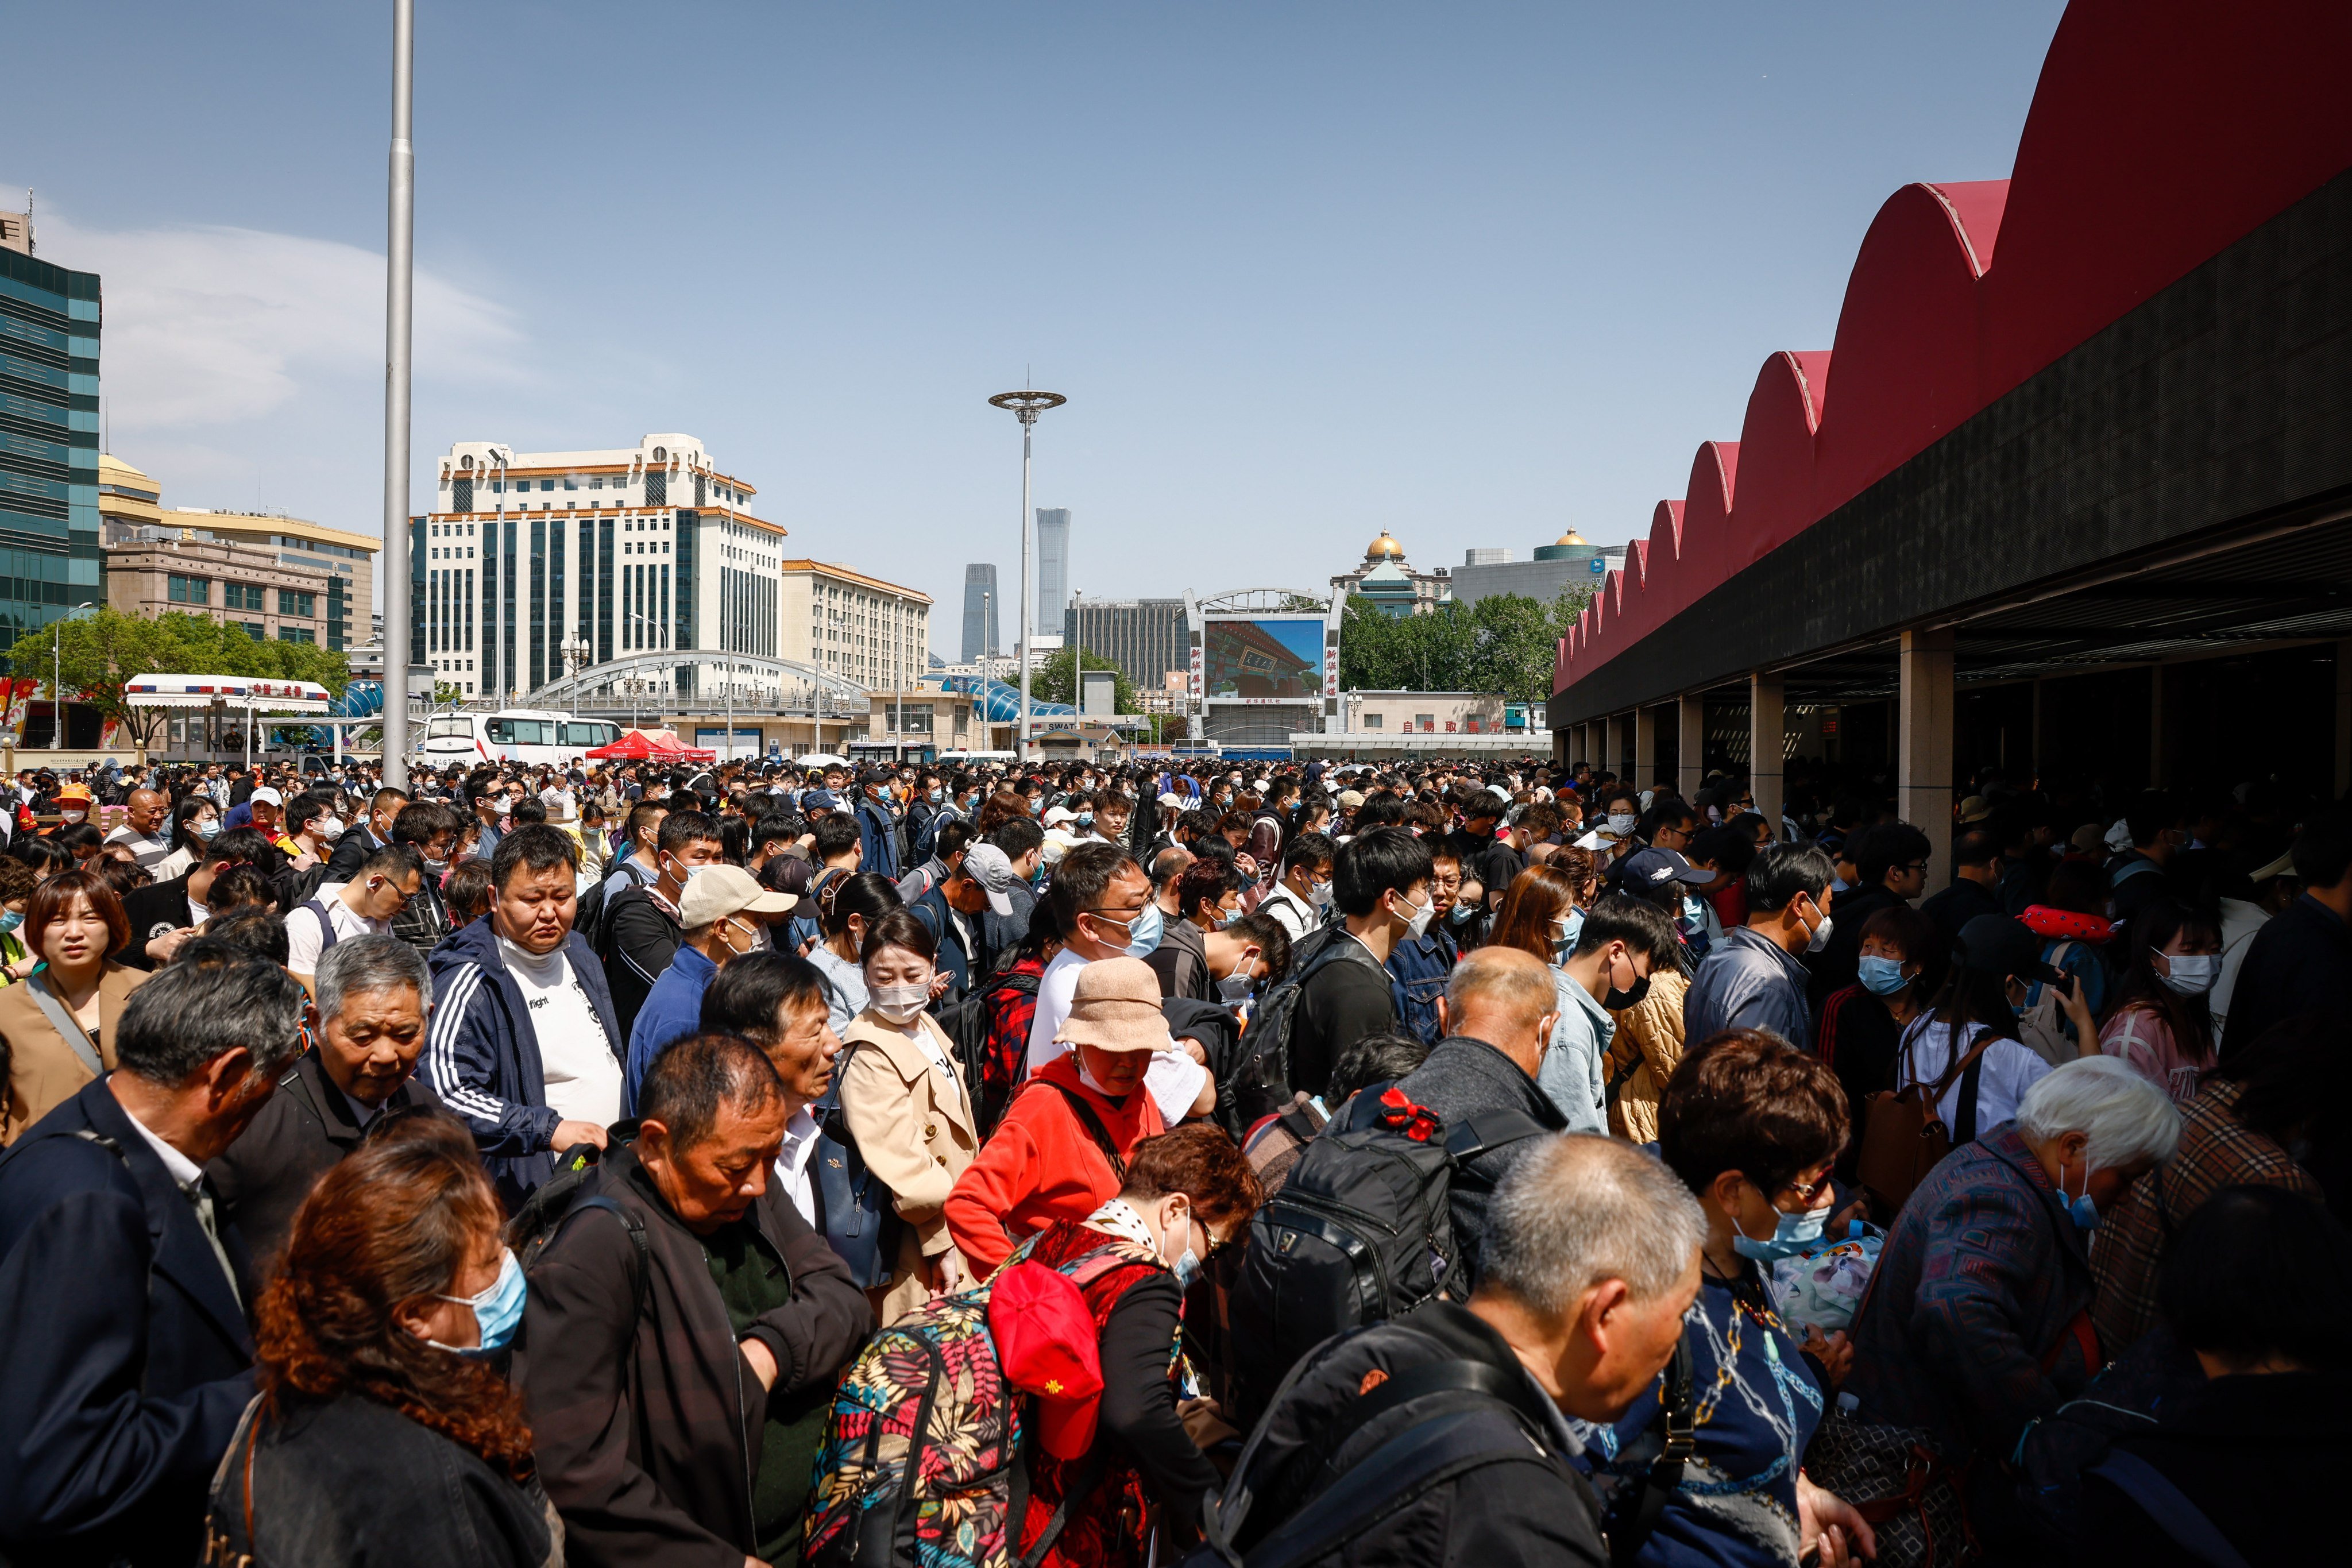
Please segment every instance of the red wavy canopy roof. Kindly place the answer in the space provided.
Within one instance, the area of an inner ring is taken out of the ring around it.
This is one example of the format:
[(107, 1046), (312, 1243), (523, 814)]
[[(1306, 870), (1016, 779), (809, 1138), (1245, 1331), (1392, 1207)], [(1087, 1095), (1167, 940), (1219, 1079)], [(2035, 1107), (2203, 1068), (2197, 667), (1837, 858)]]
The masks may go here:
[(1856, 495), (2094, 334), (2352, 164), (2352, 102), (2343, 80), (2352, 52), (2352, 6), (2342, 0), (2273, 0), (2249, 6), (2173, 0), (2074, 0), (2053, 38), (2009, 180), (1906, 185), (1885, 203), (1864, 237), (1850, 277), (1832, 351), (1775, 353), (1759, 372), (1738, 442), (1705, 441), (1695, 457), (1684, 500), (1659, 502), (1647, 541), (1636, 541), (1559, 647), (1554, 686), (1561, 690)]

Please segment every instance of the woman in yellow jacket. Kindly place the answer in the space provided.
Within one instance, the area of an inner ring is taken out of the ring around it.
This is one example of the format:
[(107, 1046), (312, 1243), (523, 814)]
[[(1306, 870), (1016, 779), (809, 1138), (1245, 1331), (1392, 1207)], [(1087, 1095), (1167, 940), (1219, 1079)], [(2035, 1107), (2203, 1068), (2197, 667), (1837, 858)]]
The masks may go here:
[(869, 1291), (878, 1325), (886, 1326), (937, 1294), (953, 1292), (972, 1282), (948, 1231), (942, 1207), (980, 1144), (966, 1084), (950, 1040), (925, 1009), (942, 988), (935, 964), (936, 944), (928, 928), (911, 913), (898, 909), (878, 919), (865, 938), (860, 957), (870, 1004), (844, 1029), (839, 1092), (842, 1113), (865, 1163), (892, 1192), (896, 1211), (904, 1222), (898, 1264), (890, 1281)]

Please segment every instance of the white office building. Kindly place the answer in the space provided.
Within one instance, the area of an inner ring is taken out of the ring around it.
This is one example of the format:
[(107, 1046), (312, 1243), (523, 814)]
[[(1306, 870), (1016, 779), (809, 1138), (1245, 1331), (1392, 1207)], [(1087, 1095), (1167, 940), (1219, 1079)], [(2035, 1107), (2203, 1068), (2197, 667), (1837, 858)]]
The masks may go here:
[[(751, 510), (756, 488), (718, 468), (697, 437), (656, 433), (631, 448), (527, 453), (496, 442), (458, 442), (439, 460), (433, 509), (410, 525), (413, 654), (469, 698), (511, 700), (581, 667), (625, 656), (672, 648), (803, 658), (802, 650), (782, 646), (779, 570), (785, 529)], [(681, 696), (694, 691), (694, 668), (681, 665), (671, 685)]]

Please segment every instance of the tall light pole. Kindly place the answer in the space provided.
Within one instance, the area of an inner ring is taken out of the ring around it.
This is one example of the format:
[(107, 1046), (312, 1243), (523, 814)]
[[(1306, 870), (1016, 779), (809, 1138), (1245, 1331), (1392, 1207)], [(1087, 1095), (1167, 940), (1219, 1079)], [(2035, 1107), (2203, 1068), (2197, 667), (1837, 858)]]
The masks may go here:
[(413, 139), (413, 55), (414, 0), (394, 0), (393, 122), (389, 154), (383, 545), (380, 601), (385, 607), (383, 784), (392, 788), (407, 788), (408, 666), (410, 661), (409, 483), (413, 324), (413, 247), (415, 174)]
[(1057, 393), (1026, 390), (993, 395), (988, 400), (992, 405), (1013, 412), (1024, 428), (1021, 531), (1022, 546), (1019, 657), (1020, 695), (1016, 763), (1028, 761), (1031, 728), (1031, 691), (1030, 645), (1032, 620), (1032, 539), (1034, 518), (1031, 501), (1032, 446), (1034, 423), (1042, 412), (1066, 403), (1066, 398)]
[(80, 611), (91, 608), (89, 604), (84, 602), (60, 616), (53, 626), (53, 681), (52, 686), (53, 735), (50, 750), (61, 750), (65, 721), (65, 707), (62, 697), (61, 670), (62, 626), (66, 621), (75, 618)]

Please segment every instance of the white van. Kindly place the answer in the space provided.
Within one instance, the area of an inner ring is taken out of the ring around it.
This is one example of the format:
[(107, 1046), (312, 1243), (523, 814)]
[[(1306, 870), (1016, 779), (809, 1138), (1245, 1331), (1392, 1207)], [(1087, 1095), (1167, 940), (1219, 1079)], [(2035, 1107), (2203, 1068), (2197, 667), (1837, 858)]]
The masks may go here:
[(514, 709), (488, 713), (436, 714), (426, 721), (417, 752), (420, 763), (443, 770), (454, 763), (470, 765), (500, 761), (527, 764), (568, 765), (582, 759), (588, 751), (614, 743), (623, 732), (617, 722), (578, 719), (559, 711)]

